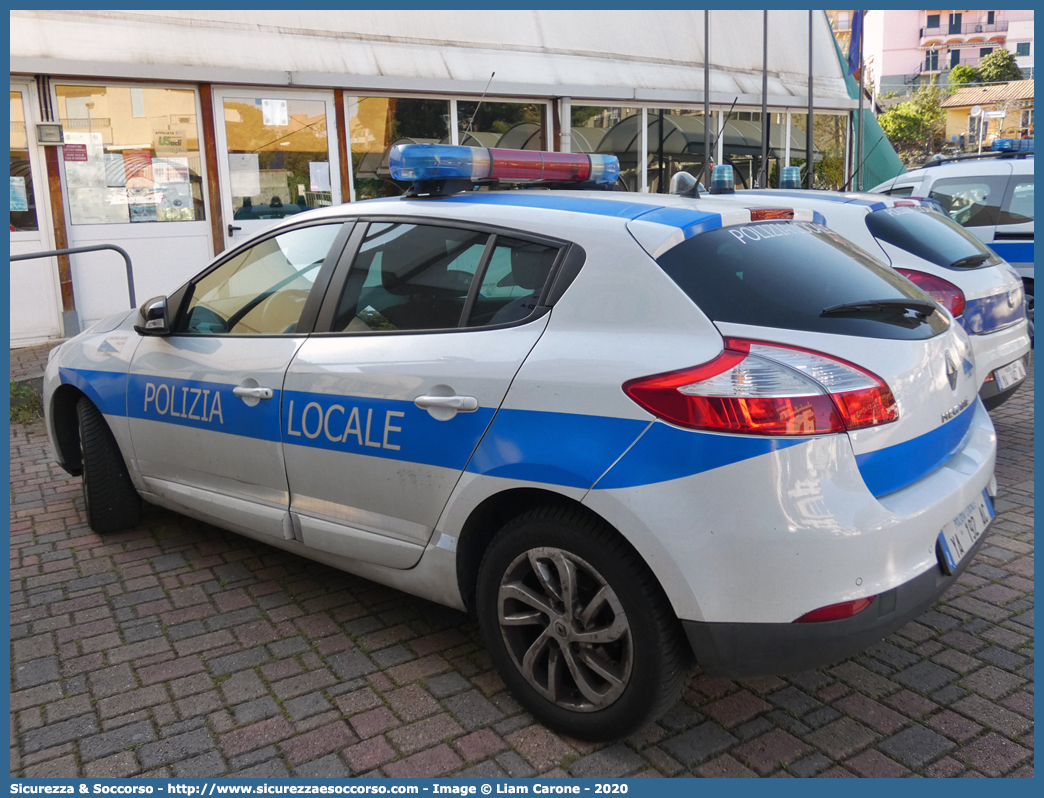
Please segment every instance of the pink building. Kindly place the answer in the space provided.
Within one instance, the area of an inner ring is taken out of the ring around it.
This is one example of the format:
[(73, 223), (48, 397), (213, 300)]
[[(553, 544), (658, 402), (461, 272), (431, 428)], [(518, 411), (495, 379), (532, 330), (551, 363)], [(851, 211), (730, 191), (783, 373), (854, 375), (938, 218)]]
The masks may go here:
[(894, 91), (903, 92), (934, 77), (941, 84), (946, 84), (949, 70), (958, 64), (976, 66), (982, 57), (995, 49), (1007, 49), (1015, 55), (1024, 77), (1032, 77), (1033, 59), (1033, 10), (876, 10), (866, 12), (863, 52), (868, 87), (876, 94)]

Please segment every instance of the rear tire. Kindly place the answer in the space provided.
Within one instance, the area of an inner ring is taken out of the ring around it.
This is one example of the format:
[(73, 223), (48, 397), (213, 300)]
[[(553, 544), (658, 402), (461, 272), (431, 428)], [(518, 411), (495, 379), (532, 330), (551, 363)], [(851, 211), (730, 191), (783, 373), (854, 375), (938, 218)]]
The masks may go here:
[(135, 525), (141, 516), (141, 500), (132, 483), (122, 454), (100, 411), (88, 398), (82, 397), (77, 404), (77, 411), (82, 462), (82, 482), (88, 526), (97, 533), (115, 532)]
[(662, 715), (678, 700), (692, 655), (664, 592), (636, 551), (602, 520), (580, 510), (556, 505), (531, 510), (507, 523), (490, 544), (480, 567), (476, 596), (479, 625), (494, 664), (513, 694), (535, 717), (553, 729), (583, 740), (604, 741), (623, 738)]

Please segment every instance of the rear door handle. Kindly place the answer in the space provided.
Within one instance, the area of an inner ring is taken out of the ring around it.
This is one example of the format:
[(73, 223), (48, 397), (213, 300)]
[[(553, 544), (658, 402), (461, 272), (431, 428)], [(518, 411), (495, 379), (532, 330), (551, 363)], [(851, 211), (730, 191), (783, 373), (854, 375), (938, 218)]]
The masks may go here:
[(274, 396), (272, 388), (258, 387), (248, 387), (238, 386), (233, 388), (233, 395), (243, 398), (266, 399), (270, 399)]
[(425, 396), (416, 397), (414, 401), (416, 406), (423, 409), (437, 408), (462, 412), (475, 412), (479, 406), (478, 400), (474, 397), (468, 396)]

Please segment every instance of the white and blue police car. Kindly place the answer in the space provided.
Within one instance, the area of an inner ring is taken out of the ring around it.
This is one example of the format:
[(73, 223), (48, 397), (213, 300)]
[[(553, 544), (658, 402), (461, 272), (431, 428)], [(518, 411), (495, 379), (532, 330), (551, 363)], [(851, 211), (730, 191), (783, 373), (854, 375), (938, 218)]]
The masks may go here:
[[(907, 196), (781, 188), (729, 191), (729, 166), (717, 166), (721, 179), (713, 189), (719, 197), (741, 205), (762, 206), (785, 203), (819, 213), (829, 228), (892, 267), (942, 305), (968, 333), (982, 385), (979, 392), (987, 409), (994, 409), (1013, 395), (1026, 378), (1031, 341), (1022, 277), (1010, 264), (942, 212), (934, 200)], [(780, 181), (786, 186), (786, 173)]]
[(136, 524), (143, 499), (318, 561), (476, 615), (491, 656), (518, 700), (548, 726), (586, 740), (623, 737), (673, 705), (694, 655), (707, 672), (735, 676), (792, 672), (837, 661), (881, 639), (935, 601), (975, 555), (994, 514), (996, 433), (977, 393), (980, 382), (966, 331), (921, 290), (833, 233), (807, 210), (740, 207), (734, 202), (598, 190), (468, 190), (507, 180), (611, 187), (619, 165), (610, 157), (407, 144), (391, 154), (393, 177), (416, 181), (407, 195), (300, 213), (226, 253), (170, 296), (151, 299), (132, 315), (105, 320), (53, 351), (44, 380), (47, 426), (59, 463), (83, 479), (88, 523), (100, 533)]

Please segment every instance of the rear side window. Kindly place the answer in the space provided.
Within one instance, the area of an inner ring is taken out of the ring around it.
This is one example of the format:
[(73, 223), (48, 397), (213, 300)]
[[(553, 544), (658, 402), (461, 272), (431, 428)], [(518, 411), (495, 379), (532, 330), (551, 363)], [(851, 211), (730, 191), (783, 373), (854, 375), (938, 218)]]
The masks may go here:
[(887, 242), (931, 263), (948, 268), (970, 268), (998, 264), (1001, 259), (950, 219), (923, 207), (895, 207), (874, 211), (866, 216), (866, 225), (875, 238)]
[(998, 223), (1002, 225), (1017, 224), (1022, 224), (1034, 221), (1034, 175), (1014, 175), (1010, 180), (1002, 206)]
[[(896, 273), (821, 225), (802, 222), (762, 222), (723, 228), (694, 236), (663, 254), (656, 262), (711, 320), (758, 326), (891, 339), (924, 339), (945, 330), (948, 321), (937, 311), (924, 315), (895, 306), (905, 300), (925, 301), (929, 297)], [(852, 308), (848, 311), (823, 312), (842, 305), (863, 304), (876, 300), (894, 301), (889, 309)]]
[(1007, 179), (1001, 176), (969, 176), (956, 178), (947, 178), (936, 180), (932, 186), (929, 196), (939, 202), (951, 219), (963, 227), (978, 227), (994, 225), (998, 223), (999, 210)]
[(884, 193), (892, 196), (904, 197), (913, 195), (914, 187), (910, 185), (893, 188)]

